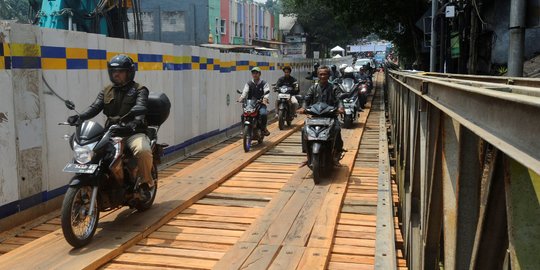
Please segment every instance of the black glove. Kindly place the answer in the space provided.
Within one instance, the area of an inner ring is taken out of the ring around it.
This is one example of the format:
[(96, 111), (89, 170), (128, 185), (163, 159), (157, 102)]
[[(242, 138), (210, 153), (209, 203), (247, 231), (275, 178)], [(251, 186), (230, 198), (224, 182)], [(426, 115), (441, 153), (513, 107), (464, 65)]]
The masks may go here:
[(142, 122), (138, 120), (134, 120), (129, 122), (126, 124), (126, 128), (127, 127), (133, 130), (134, 131), (138, 128), (140, 127), (141, 123)]
[(67, 120), (67, 122), (71, 125), (76, 125), (80, 119), (80, 116), (78, 115), (72, 115), (74, 116), (69, 116)]

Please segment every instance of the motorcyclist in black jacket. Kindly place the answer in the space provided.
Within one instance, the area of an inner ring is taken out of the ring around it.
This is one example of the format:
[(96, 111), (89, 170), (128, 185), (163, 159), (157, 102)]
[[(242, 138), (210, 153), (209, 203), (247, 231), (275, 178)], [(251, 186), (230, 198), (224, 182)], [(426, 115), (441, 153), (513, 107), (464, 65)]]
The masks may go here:
[(293, 69), (289, 66), (284, 66), (286, 67), (283, 67), (284, 76), (280, 77), (277, 82), (276, 84), (276, 88), (278, 89), (282, 86), (286, 86), (294, 88), (291, 94), (291, 102), (294, 107), (294, 112), (299, 106), (299, 105), (298, 101), (295, 96), (299, 93), (299, 88), (298, 83), (296, 79), (290, 75)]
[[(327, 104), (338, 108), (338, 113), (342, 114), (344, 112), (344, 108), (342, 102), (339, 97), (340, 91), (337, 86), (329, 82), (330, 68), (326, 66), (320, 66), (317, 73), (318, 74), (319, 82), (309, 88), (304, 98), (304, 105), (296, 113), (304, 114), (307, 107), (318, 102), (323, 102)], [(334, 127), (336, 131), (335, 149), (343, 150), (343, 142), (340, 130), (339, 121), (334, 121), (335, 125)], [(342, 151), (336, 151), (336, 155), (334, 158), (334, 162), (337, 166), (341, 157)], [(305, 145), (301, 146), (303, 151), (305, 154)], [(306, 134), (304, 130), (302, 134)]]
[[(135, 73), (135, 63), (129, 56), (121, 54), (113, 57), (107, 64), (108, 71), (111, 84), (107, 86), (100, 92), (95, 100), (87, 110), (77, 115), (70, 116), (67, 121), (71, 124), (75, 124), (94, 117), (102, 111), (107, 116), (106, 127), (119, 123), (121, 117), (129, 113), (132, 107), (136, 105), (146, 107), (148, 99), (149, 91), (146, 87), (139, 84), (134, 81)], [(140, 115), (128, 120), (126, 127), (130, 128), (133, 132), (126, 140), (127, 144), (137, 159), (138, 163), (138, 177), (140, 177), (141, 189), (143, 198), (149, 196), (149, 190), (154, 184), (151, 173), (153, 164), (152, 153), (149, 139), (145, 133), (147, 125), (146, 126), (145, 115)]]

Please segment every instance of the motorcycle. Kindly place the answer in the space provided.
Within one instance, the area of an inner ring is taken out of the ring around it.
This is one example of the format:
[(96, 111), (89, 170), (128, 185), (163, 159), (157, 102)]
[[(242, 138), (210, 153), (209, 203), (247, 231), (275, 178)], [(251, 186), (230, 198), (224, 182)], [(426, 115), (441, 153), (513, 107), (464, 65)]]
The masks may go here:
[[(245, 99), (243, 103), (243, 112), (242, 116), (243, 130), (243, 147), (245, 152), (249, 152), (251, 148), (253, 140), (257, 140), (258, 144), (262, 144), (264, 139), (264, 131), (262, 127), (261, 120), (259, 116), (259, 111), (262, 101), (263, 100), (251, 99)], [(237, 90), (237, 93), (241, 94), (241, 90)], [(267, 90), (264, 94), (265, 95), (269, 93)]]
[[(286, 121), (287, 126), (291, 126), (293, 120), (295, 116), (295, 109), (292, 104), (291, 100), (291, 96), (293, 92), (293, 87), (284, 85), (273, 90), (278, 93), (278, 97), (276, 103), (277, 112), (278, 116), (278, 125), (280, 130), (284, 130)], [(299, 84), (295, 84), (295, 88), (297, 88)]]
[(302, 140), (303, 147), (306, 151), (308, 160), (307, 164), (313, 173), (313, 179), (315, 184), (319, 184), (323, 176), (324, 172), (328, 172), (334, 165), (334, 157), (342, 154), (337, 152), (338, 150), (334, 147), (337, 136), (334, 126), (335, 126), (337, 108), (322, 102), (314, 104), (306, 109), (306, 114), (312, 116), (305, 120), (305, 125)]
[(360, 108), (363, 109), (365, 108), (365, 104), (366, 104), (369, 93), (369, 81), (367, 80), (362, 80), (361, 82), (360, 80), (359, 87), (360, 91), (359, 92), (359, 98), (358, 100)]
[[(74, 159), (64, 167), (63, 172), (76, 174), (71, 178), (61, 208), (61, 225), (64, 237), (69, 244), (76, 248), (82, 247), (90, 243), (95, 233), (99, 219), (99, 212), (110, 211), (125, 206), (142, 211), (148, 210), (152, 205), (156, 196), (158, 175), (157, 169), (165, 144), (159, 144), (157, 136), (160, 127), (168, 117), (170, 110), (170, 102), (165, 94), (150, 93), (148, 101), (148, 111), (143, 107), (136, 105), (125, 115), (107, 129), (103, 128), (99, 123), (89, 120), (73, 124), (65, 123), (58, 123), (62, 125), (76, 126), (76, 130), (71, 136), (65, 135), (74, 153)], [(140, 179), (137, 175), (137, 160), (126, 144), (124, 136), (134, 133), (132, 129), (125, 126), (125, 121), (139, 115), (145, 114), (148, 125), (146, 132), (150, 140), (153, 157), (153, 164), (151, 172), (154, 184), (149, 191), (150, 196), (144, 200), (140, 194)], [(71, 105), (68, 109), (75, 110), (72, 102), (68, 101)]]
[(341, 80), (341, 81), (338, 85), (341, 91), (340, 99), (342, 100), (345, 111), (345, 113), (342, 117), (343, 125), (344, 128), (352, 128), (353, 122), (357, 119), (358, 113), (362, 109), (358, 108), (359, 90), (359, 83), (355, 83), (352, 78), (346, 78)]

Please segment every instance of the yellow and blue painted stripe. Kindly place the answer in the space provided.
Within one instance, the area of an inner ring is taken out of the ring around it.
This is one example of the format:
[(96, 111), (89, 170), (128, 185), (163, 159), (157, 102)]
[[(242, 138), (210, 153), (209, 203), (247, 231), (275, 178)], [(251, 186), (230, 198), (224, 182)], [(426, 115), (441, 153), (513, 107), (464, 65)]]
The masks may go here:
[[(113, 56), (120, 53), (99, 49), (74, 48), (55, 46), (41, 46), (37, 44), (14, 44), (0, 43), (0, 69), (32, 69), (55, 70), (101, 70), (106, 69), (107, 60)], [(237, 71), (246, 71), (258, 65), (263, 70), (274, 70), (279, 69), (280, 63), (268, 62), (258, 62), (246, 60), (234, 61), (222, 61), (217, 58), (210, 58), (198, 56), (181, 56), (154, 54), (133, 53), (126, 53), (135, 61), (137, 70), (142, 71), (161, 71), (206, 70), (218, 71), (221, 73), (227, 73)]]

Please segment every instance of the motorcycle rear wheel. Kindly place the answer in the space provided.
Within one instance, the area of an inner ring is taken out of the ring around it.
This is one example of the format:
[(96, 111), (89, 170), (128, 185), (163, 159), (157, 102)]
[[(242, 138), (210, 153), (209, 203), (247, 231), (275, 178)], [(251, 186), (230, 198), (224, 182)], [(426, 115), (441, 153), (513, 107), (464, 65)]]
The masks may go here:
[(74, 187), (69, 187), (66, 193), (62, 204), (61, 215), (61, 225), (64, 237), (71, 246), (78, 248), (85, 246), (90, 243), (95, 233), (99, 219), (99, 212), (96, 201), (92, 216), (87, 215), (90, 209), (92, 190), (93, 187), (89, 186), (76, 186)]
[(155, 163), (152, 168), (151, 174), (152, 174), (154, 184), (152, 188), (150, 190), (151, 197), (145, 202), (141, 202), (135, 205), (135, 208), (140, 212), (146, 211), (146, 210), (150, 209), (153, 204), (154, 201), (157, 193), (158, 183), (158, 174), (157, 169)]

